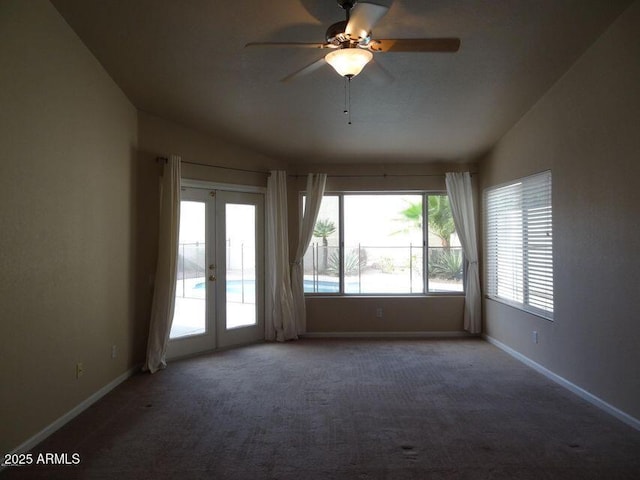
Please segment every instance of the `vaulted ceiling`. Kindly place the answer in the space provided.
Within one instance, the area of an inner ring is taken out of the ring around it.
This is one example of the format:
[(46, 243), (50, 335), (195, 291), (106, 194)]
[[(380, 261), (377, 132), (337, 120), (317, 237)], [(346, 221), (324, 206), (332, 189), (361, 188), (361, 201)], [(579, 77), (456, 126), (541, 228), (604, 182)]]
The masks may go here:
[(327, 65), (287, 83), (280, 79), (324, 56), (327, 50), (282, 48), (244, 48), (247, 42), (264, 41), (324, 42), (327, 26), (344, 18), (344, 12), (334, 0), (56, 0), (52, 2), (137, 108), (291, 162), (471, 161), (486, 151), (534, 104), (628, 5), (630, 0), (374, 0), (390, 9), (374, 29), (373, 38), (408, 38), (459, 37), (462, 45), (457, 53), (379, 53), (351, 83), (351, 126), (343, 112), (345, 81)]

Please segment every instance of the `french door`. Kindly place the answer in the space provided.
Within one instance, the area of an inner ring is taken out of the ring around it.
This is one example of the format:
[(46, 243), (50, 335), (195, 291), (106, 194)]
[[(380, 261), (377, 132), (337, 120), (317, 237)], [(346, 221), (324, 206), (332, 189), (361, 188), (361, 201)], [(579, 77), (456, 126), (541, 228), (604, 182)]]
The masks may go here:
[(200, 352), (258, 341), (264, 338), (264, 198), (263, 194), (221, 190), (210, 190), (199, 188), (183, 188), (181, 198), (181, 208), (178, 267), (175, 310), (167, 354), (170, 359)]

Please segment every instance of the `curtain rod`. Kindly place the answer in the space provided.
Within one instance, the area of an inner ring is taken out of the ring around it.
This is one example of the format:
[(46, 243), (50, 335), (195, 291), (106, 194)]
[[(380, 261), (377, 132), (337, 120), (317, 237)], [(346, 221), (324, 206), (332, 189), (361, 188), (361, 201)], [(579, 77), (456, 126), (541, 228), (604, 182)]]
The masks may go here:
[[(383, 174), (327, 174), (328, 178), (371, 178), (402, 177), (445, 177), (445, 174), (389, 174), (385, 173)], [(304, 177), (307, 175), (305, 174), (292, 174), (288, 175), (295, 178)], [(472, 176), (477, 174), (477, 172), (469, 172)]]
[[(446, 174), (389, 174), (385, 173), (383, 174), (327, 174), (327, 177), (332, 178), (375, 178), (398, 177), (444, 177)], [(268, 171), (245, 169), (236, 167), (231, 167), (215, 165), (186, 161), (183, 160), (182, 163), (187, 164), (206, 167), (237, 171), (270, 175)], [(307, 174), (289, 174), (288, 176), (293, 178), (306, 177)], [(169, 160), (165, 157), (157, 157), (156, 162), (162, 161), (166, 163)], [(477, 174), (477, 172), (469, 172), (472, 176)]]
[[(267, 171), (246, 169), (236, 167), (232, 167), (216, 165), (194, 162), (186, 161), (182, 160), (181, 163), (186, 164), (207, 167), (236, 171), (239, 171), (251, 173), (256, 173), (268, 175), (271, 173)], [(165, 157), (157, 157), (156, 162), (162, 161), (165, 163), (169, 160)]]

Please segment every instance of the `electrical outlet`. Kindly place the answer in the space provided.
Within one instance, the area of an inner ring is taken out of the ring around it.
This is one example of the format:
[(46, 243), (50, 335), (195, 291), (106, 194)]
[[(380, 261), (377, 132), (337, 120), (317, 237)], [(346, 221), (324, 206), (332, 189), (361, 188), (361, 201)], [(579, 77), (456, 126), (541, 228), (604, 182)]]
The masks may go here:
[(117, 347), (116, 345), (112, 345), (111, 350), (111, 358), (114, 359), (117, 357)]
[(538, 333), (537, 331), (533, 331), (532, 333), (532, 337), (533, 343), (538, 344)]
[(383, 309), (379, 307), (376, 310), (376, 317), (378, 318), (382, 318), (383, 316)]
[(83, 363), (77, 363), (76, 368), (76, 377), (77, 379), (81, 377), (83, 375), (84, 371)]

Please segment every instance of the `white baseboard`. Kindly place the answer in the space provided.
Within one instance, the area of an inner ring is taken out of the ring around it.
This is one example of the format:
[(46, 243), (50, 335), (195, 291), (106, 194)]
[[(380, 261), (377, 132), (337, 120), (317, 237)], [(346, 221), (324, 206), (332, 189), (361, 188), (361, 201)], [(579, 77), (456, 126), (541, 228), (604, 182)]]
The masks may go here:
[(490, 343), (499, 348), (513, 357), (547, 377), (600, 409), (613, 416), (635, 429), (640, 430), (640, 420), (624, 412), (589, 392), (558, 375), (499, 341), (485, 334), (481, 336)]
[(300, 335), (301, 338), (445, 338), (474, 337), (474, 335), (461, 331), (427, 331), (405, 332), (379, 332), (375, 331), (373, 332), (310, 332)]
[(92, 405), (134, 374), (140, 371), (141, 367), (140, 365), (130, 369), (97, 391), (72, 409), (39, 432), (14, 449), (11, 453), (22, 453), (30, 450)]

